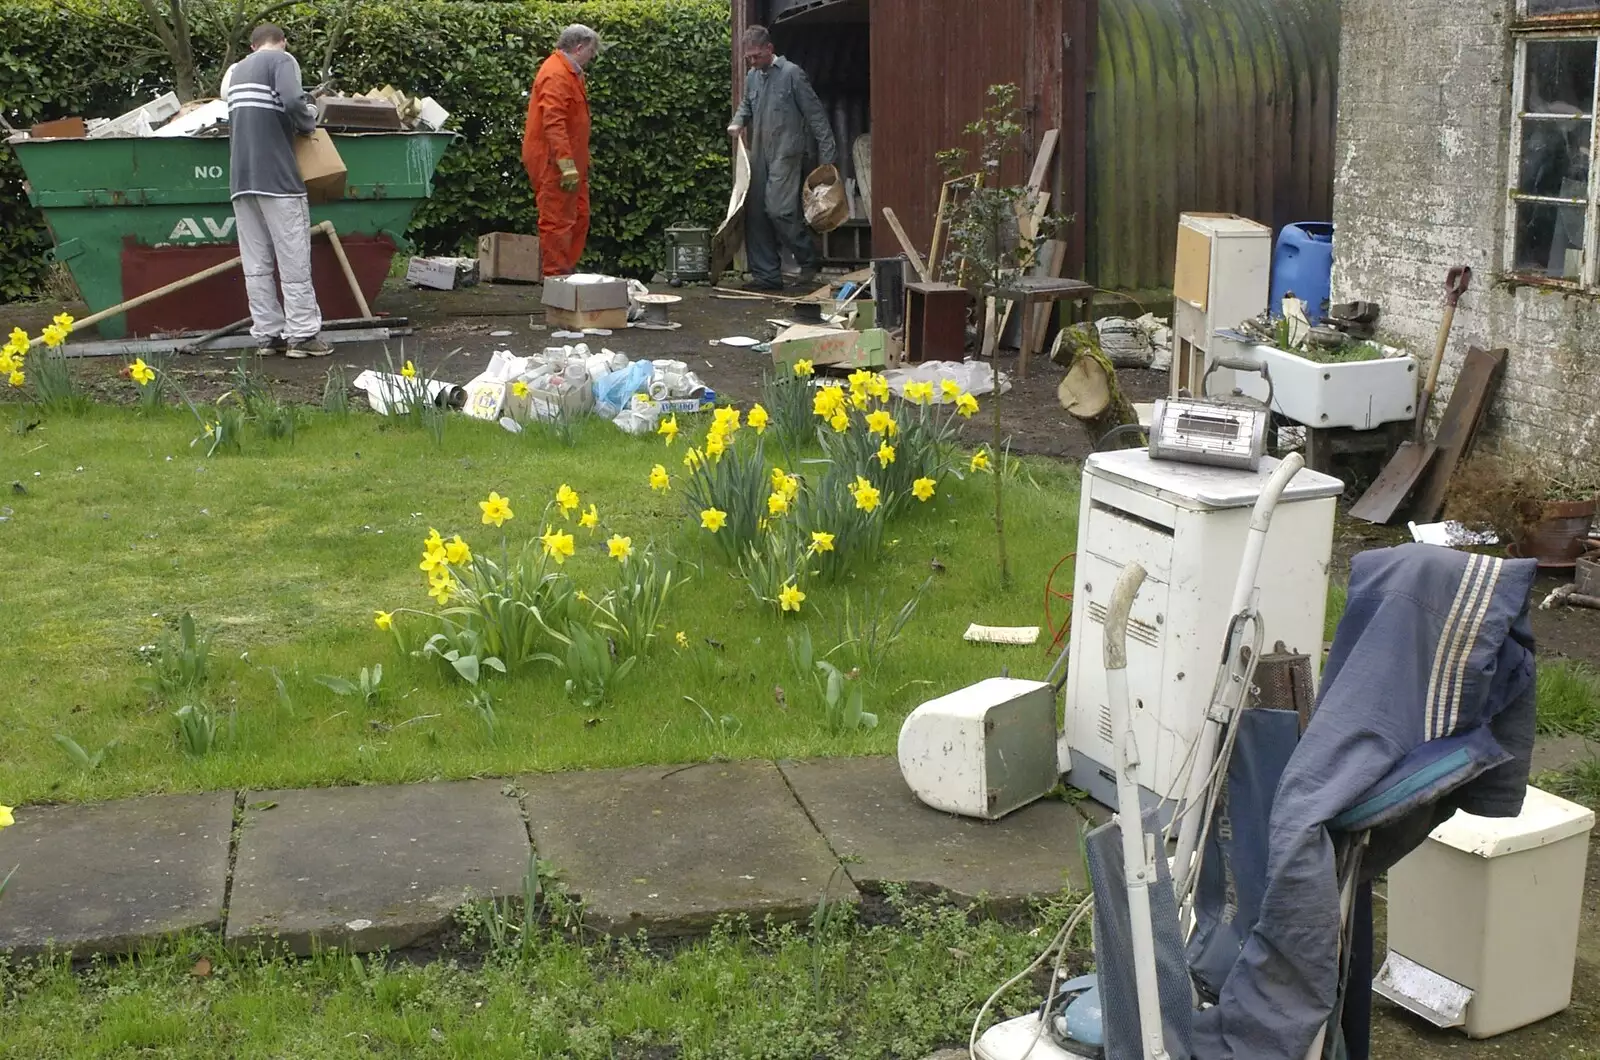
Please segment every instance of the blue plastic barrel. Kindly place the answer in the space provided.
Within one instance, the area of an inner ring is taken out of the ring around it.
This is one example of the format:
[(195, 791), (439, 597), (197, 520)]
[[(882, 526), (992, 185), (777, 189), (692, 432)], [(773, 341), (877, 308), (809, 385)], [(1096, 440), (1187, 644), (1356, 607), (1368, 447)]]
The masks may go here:
[(1302, 222), (1285, 226), (1280, 233), (1275, 248), (1270, 288), (1270, 308), (1274, 316), (1282, 316), (1282, 300), (1289, 292), (1305, 303), (1308, 320), (1314, 325), (1320, 323), (1330, 293), (1334, 224), (1319, 222)]

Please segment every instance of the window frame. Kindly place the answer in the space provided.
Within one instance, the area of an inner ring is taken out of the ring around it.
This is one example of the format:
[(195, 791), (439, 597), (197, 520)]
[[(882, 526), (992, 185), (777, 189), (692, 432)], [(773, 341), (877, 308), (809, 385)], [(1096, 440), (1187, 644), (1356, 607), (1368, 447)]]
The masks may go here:
[[(1600, 1), (1593, 12), (1580, 13), (1586, 24), (1583, 28), (1545, 27), (1542, 17), (1515, 31), (1512, 91), (1512, 124), (1508, 165), (1503, 261), (1506, 273), (1523, 282), (1571, 290), (1593, 290), (1600, 286), (1600, 256), (1595, 253), (1595, 240), (1600, 237)], [(1570, 206), (1578, 204), (1558, 197), (1525, 194), (1520, 191), (1525, 120), (1540, 116), (1525, 110), (1528, 44), (1560, 40), (1595, 41), (1596, 77), (1594, 95), (1586, 116), (1591, 126), (1590, 159), (1584, 214), (1584, 229), (1579, 272), (1577, 280), (1518, 270), (1516, 262), (1519, 207), (1525, 203)], [(1526, 18), (1527, 0), (1518, 0), (1518, 13)], [(1572, 16), (1560, 15), (1553, 17), (1569, 21)]]

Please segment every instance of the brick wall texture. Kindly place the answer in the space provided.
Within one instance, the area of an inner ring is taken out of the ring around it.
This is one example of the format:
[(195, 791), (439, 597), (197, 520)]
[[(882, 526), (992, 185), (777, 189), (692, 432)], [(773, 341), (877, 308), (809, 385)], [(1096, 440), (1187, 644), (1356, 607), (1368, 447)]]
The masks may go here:
[(1468, 346), (1508, 348), (1508, 369), (1480, 444), (1562, 475), (1593, 477), (1600, 464), (1600, 298), (1501, 283), (1504, 258), (1514, 56), (1511, 34), (1515, 0), (1343, 0), (1334, 217), (1337, 228), (1332, 300), (1365, 299), (1382, 304), (1382, 332), (1426, 359), (1432, 355), (1442, 317), (1444, 276), (1456, 264), (1473, 268), (1473, 285), (1458, 308), (1434, 406), (1442, 410)]

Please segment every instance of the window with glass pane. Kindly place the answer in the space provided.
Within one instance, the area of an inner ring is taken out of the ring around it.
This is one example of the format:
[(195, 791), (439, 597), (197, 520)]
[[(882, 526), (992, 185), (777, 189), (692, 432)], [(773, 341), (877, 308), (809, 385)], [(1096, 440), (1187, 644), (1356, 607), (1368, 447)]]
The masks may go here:
[(1519, 118), (1520, 150), (1512, 188), (1515, 200), (1515, 228), (1511, 242), (1512, 266), (1516, 272), (1572, 282), (1581, 281), (1589, 203), (1589, 176), (1600, 42), (1593, 38), (1530, 39), (1523, 45), (1523, 91)]
[(1583, 12), (1600, 12), (1600, 3), (1595, 0), (1526, 0), (1526, 14), (1531, 17), (1544, 15)]

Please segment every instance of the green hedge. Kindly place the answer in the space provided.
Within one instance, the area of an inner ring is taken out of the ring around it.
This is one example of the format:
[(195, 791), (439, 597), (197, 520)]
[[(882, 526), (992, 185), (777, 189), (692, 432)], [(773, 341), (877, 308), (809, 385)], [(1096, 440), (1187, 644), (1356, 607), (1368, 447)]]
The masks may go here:
[[(453, 114), (452, 126), (463, 135), (439, 164), (434, 197), (418, 211), (410, 236), (426, 252), (468, 252), (477, 235), (493, 230), (536, 232), (535, 202), (519, 155), (529, 87), (563, 24), (583, 21), (619, 43), (589, 70), (593, 121), (592, 225), (586, 265), (644, 277), (663, 264), (663, 229), (681, 218), (712, 225), (723, 215), (729, 190), (728, 142), (730, 17), (728, 0), (589, 0), (585, 2), (425, 2), (360, 4), (354, 11), (332, 65), (339, 87), (360, 92), (387, 82), (416, 95), (431, 95)], [(61, 115), (112, 116), (170, 87), (171, 72), (164, 56), (127, 44), (144, 25), (134, 0), (0, 0), (0, 111), (18, 128)], [(40, 214), (28, 205), (11, 152), (0, 150), (0, 301), (25, 297), (39, 288), (50, 241)], [(335, 5), (302, 5), (277, 14), (310, 81), (315, 79)], [(200, 38), (195, 49), (215, 79), (224, 41)]]

